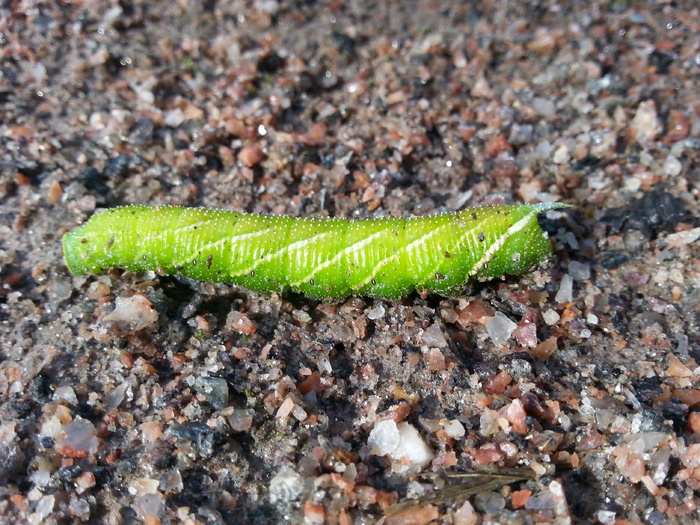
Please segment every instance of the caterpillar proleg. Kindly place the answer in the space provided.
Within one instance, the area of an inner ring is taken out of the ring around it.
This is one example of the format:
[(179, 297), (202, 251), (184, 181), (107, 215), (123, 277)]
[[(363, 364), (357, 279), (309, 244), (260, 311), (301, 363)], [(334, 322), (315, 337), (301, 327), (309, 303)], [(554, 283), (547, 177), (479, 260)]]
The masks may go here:
[(345, 298), (352, 295), (394, 299), (407, 295), (417, 288), (443, 295), (456, 295), (469, 280), (485, 280), (505, 275), (520, 275), (540, 263), (551, 250), (550, 242), (536, 220), (540, 212), (569, 206), (560, 202), (529, 205), (476, 207), (457, 212), (418, 218), (388, 218), (365, 220), (299, 218), (246, 214), (214, 209), (167, 206), (150, 207), (135, 205), (113, 208), (97, 214), (63, 238), (64, 256), (69, 269), (73, 274), (98, 273), (115, 266), (132, 271), (159, 270), (167, 274), (181, 274), (198, 280), (233, 283), (255, 291), (295, 291), (317, 299)]

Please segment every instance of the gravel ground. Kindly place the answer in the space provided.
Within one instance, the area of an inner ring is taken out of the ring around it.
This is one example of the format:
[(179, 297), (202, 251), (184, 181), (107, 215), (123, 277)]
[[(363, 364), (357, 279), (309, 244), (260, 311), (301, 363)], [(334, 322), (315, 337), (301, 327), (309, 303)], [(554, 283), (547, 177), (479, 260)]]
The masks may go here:
[[(287, 1), (49, 2), (9, 0), (1, 4), (0, 322), (0, 520), (4, 523), (256, 523), (402, 524), (555, 523), (650, 524), (699, 522), (700, 482), (700, 213), (700, 11), (695, 1), (437, 2)], [(99, 209), (129, 203), (196, 205), (299, 216), (365, 217), (426, 215), (478, 204), (565, 201), (575, 207), (542, 218), (556, 248), (552, 264), (530, 275), (474, 286), (455, 299), (415, 294), (397, 302), (356, 298), (329, 304), (292, 294), (268, 295), (146, 272), (71, 277), (62, 259), (60, 237)]]

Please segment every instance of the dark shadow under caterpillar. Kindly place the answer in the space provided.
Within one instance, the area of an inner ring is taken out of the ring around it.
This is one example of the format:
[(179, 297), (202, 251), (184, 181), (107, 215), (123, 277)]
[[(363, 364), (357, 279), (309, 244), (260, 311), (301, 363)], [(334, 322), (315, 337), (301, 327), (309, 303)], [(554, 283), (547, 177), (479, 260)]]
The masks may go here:
[(538, 225), (537, 215), (548, 210), (569, 207), (561, 202), (529, 205), (477, 207), (457, 212), (418, 218), (388, 218), (368, 220), (314, 219), (244, 214), (224, 210), (170, 206), (151, 207), (134, 205), (110, 209), (95, 215), (86, 223), (63, 237), (65, 262), (73, 274), (98, 273), (115, 266), (134, 271), (158, 269), (167, 274), (180, 274), (199, 280), (232, 283), (257, 291), (295, 291), (317, 299), (343, 298), (352, 295), (394, 299), (407, 295), (417, 288), (444, 295), (456, 295), (469, 280), (484, 280), (505, 275), (519, 275), (539, 264), (551, 250), (550, 241)]

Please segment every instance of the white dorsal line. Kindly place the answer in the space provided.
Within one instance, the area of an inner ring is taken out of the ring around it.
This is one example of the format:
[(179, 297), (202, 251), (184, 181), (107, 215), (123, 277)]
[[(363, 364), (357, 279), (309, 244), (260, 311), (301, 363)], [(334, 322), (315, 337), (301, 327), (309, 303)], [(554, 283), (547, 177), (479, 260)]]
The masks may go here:
[(161, 237), (168, 234), (173, 233), (177, 234), (178, 233), (189, 229), (193, 229), (210, 221), (211, 220), (202, 219), (204, 220), (199, 220), (193, 223), (186, 225), (170, 230), (166, 232), (162, 232), (158, 235)]
[(376, 264), (371, 274), (366, 279), (355, 286), (358, 290), (374, 279), (378, 273), (381, 267), (396, 259), (404, 249), (408, 253), (415, 245), (423, 243), (429, 238), (452, 224), (451, 221), (431, 231), (412, 242), (406, 246), (401, 250), (399, 250), (390, 256), (383, 259)]
[[(475, 234), (473, 229), (468, 232), (461, 232), (458, 238), (457, 242), (450, 250), (456, 254), (460, 251), (468, 236), (472, 236), (473, 240), (472, 247), (476, 241), (477, 243)], [(444, 258), (440, 258), (438, 263), (431, 271), (427, 272), (422, 276), (418, 276), (417, 281), (422, 283), (421, 279), (426, 280), (431, 279), (438, 271), (444, 262)], [(470, 253), (474, 253), (470, 245), (470, 247)], [(461, 227), (457, 225), (457, 229)]]
[(198, 226), (205, 223), (207, 221), (201, 220), (196, 222), (189, 225), (174, 229), (166, 230), (168, 231), (159, 232), (155, 235), (149, 237), (143, 238), (149, 243), (157, 241), (164, 239), (167, 236), (173, 234), (177, 234), (182, 231), (193, 228), (194, 226)]
[(262, 264), (282, 256), (286, 253), (291, 253), (292, 251), (299, 250), (304, 247), (320, 238), (322, 238), (334, 233), (334, 231), (327, 231), (299, 241), (297, 241), (289, 245), (284, 247), (276, 252), (267, 255), (255, 261), (248, 267), (234, 274), (230, 274), (232, 277), (241, 276), (251, 272), (252, 271)]
[[(202, 246), (197, 247), (196, 251), (201, 252), (221, 245), (227, 242), (231, 242), (233, 244), (236, 240), (254, 238), (274, 229), (275, 228), (267, 228), (265, 229), (240, 235), (233, 237), (227, 237), (221, 238), (213, 242), (208, 243)], [(183, 266), (190, 263), (192, 260), (197, 258), (197, 254), (192, 254), (191, 256), (173, 265), (174, 267)]]
[(170, 234), (176, 234), (185, 230), (192, 229), (196, 226), (199, 226), (211, 221), (218, 217), (214, 216), (208, 216), (198, 220), (197, 221), (174, 229), (170, 229), (159, 233), (150, 238), (150, 240), (157, 240), (161, 239)]
[[(416, 282), (422, 282), (421, 279), (428, 279), (435, 275), (444, 262), (444, 258), (440, 258), (438, 264), (431, 269), (431, 271), (427, 272), (422, 276), (416, 276)], [(462, 246), (466, 239), (467, 235), (461, 232), (459, 233), (457, 243), (449, 250), (456, 254), (461, 250)], [(458, 229), (462, 229), (462, 226), (459, 226), (459, 222), (455, 223), (450, 223)], [(468, 234), (474, 238), (473, 231), (468, 232)], [(446, 224), (439, 228), (441, 228), (450, 226), (450, 224)], [(455, 218), (458, 222), (459, 218), (458, 215), (455, 214)], [(443, 248), (441, 246), (440, 250), (441, 252)]]
[(501, 248), (510, 237), (520, 232), (529, 224), (533, 217), (537, 215), (537, 210), (533, 213), (530, 213), (509, 227), (504, 234), (497, 238), (495, 242), (486, 250), (480, 260), (473, 266), (468, 275), (468, 277), (473, 277), (486, 265), (492, 260), (496, 252), (501, 249)]
[[(150, 242), (160, 240), (171, 234), (177, 234), (182, 231), (191, 230), (196, 226), (203, 225), (222, 218), (221, 213), (217, 213), (221, 210), (214, 210), (213, 214), (210, 210), (206, 210), (207, 212), (204, 217), (192, 223), (173, 229), (161, 232), (147, 239)], [(216, 241), (208, 244), (200, 249), (209, 249), (217, 246), (223, 243), (227, 239), (220, 239)], [(175, 267), (186, 264), (189, 261), (185, 260), (185, 261), (172, 265)], [(162, 208), (170, 208), (171, 206), (166, 205)], [(242, 214), (237, 214), (237, 220)], [(157, 211), (159, 206), (154, 209)]]
[(322, 270), (335, 263), (344, 255), (360, 249), (365, 245), (373, 240), (374, 238), (382, 236), (386, 230), (381, 230), (351, 245), (337, 253), (334, 257), (316, 266), (311, 273), (305, 276), (301, 279), (293, 283), (290, 283), (290, 286), (298, 286), (305, 282), (309, 281)]

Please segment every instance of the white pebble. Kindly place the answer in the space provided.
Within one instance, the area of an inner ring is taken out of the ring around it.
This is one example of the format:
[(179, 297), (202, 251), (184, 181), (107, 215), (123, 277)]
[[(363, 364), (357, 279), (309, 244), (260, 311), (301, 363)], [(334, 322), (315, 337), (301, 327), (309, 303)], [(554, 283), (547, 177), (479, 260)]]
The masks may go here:
[(35, 515), (42, 521), (45, 519), (53, 512), (55, 504), (55, 495), (48, 495), (41, 498), (37, 504), (35, 510)]
[(433, 459), (434, 455), (432, 451), (421, 437), (417, 429), (405, 421), (397, 425), (392, 419), (377, 423), (369, 436), (368, 444), (374, 455), (388, 455), (392, 460), (392, 468), (393, 472), (410, 474), (419, 472)]
[(163, 121), (165, 125), (170, 127), (175, 128), (179, 126), (184, 122), (185, 118), (183, 113), (180, 109), (174, 109), (167, 112)]
[(297, 320), (303, 323), (310, 323), (312, 319), (310, 315), (306, 312), (302, 310), (296, 309), (292, 311), (292, 313), (293, 317)]
[(654, 101), (650, 99), (640, 103), (631, 124), (632, 129), (635, 131), (637, 141), (641, 144), (647, 143), (656, 139), (663, 129), (658, 117), (657, 112), (656, 105)]
[(456, 439), (460, 438), (464, 436), (466, 432), (463, 424), (457, 419), (442, 421), (441, 422), (446, 435), (451, 438)]
[(517, 326), (517, 324), (510, 320), (506, 315), (501, 312), (497, 312), (495, 316), (490, 319), (485, 326), (488, 333), (494, 344), (499, 347), (505, 344)]
[(385, 310), (384, 305), (380, 303), (371, 308), (366, 310), (365, 312), (367, 316), (370, 320), (376, 320), (382, 318), (385, 314)]
[(368, 440), (368, 445), (373, 455), (384, 456), (389, 454), (396, 450), (400, 441), (400, 437), (397, 425), (393, 420), (385, 420), (377, 423), (370, 433)]
[(573, 301), (573, 284), (574, 280), (570, 275), (564, 274), (561, 281), (559, 289), (555, 297), (555, 301), (558, 303), (567, 303)]
[(332, 365), (328, 358), (324, 356), (320, 356), (317, 361), (317, 367), (319, 372), (324, 373), (331, 374), (333, 371)]
[(665, 174), (669, 176), (676, 176), (680, 174), (682, 170), (682, 163), (674, 156), (670, 155), (666, 158), (663, 169)]
[(68, 386), (60, 386), (55, 389), (53, 396), (53, 400), (62, 400), (68, 403), (73, 406), (77, 406), (78, 400), (75, 392), (72, 387)]
[(420, 435), (417, 429), (408, 423), (403, 422), (398, 425), (400, 436), (400, 444), (391, 456), (395, 461), (393, 468), (395, 472), (417, 472), (427, 465), (432, 460), (434, 456), (432, 452)]
[(616, 513), (613, 511), (603, 510), (597, 511), (597, 518), (600, 523), (604, 525), (614, 525), (616, 518)]
[(547, 159), (551, 155), (552, 149), (552, 145), (547, 141), (545, 140), (538, 143), (535, 149), (536, 153), (540, 159)]
[(559, 165), (568, 163), (570, 159), (569, 151), (566, 145), (562, 145), (556, 149), (553, 155), (552, 160), (555, 164), (559, 164)]
[(136, 294), (130, 297), (117, 297), (115, 301), (115, 309), (111, 312), (103, 317), (102, 322), (110, 327), (115, 331), (122, 334), (128, 334), (137, 332), (155, 323), (158, 319), (158, 313), (153, 307), (151, 303), (144, 295)]
[(158, 479), (144, 478), (138, 478), (132, 481), (128, 489), (130, 494), (135, 495), (142, 496), (148, 494), (155, 494), (157, 491), (160, 483)]
[(269, 488), (269, 495), (271, 503), (282, 502), (288, 502), (296, 500), (299, 498), (304, 488), (303, 479), (299, 474), (287, 466), (283, 466), (274, 478), (270, 481)]
[(556, 324), (557, 324), (560, 319), (560, 315), (558, 313), (551, 309), (549, 309), (542, 314), (544, 320), (547, 325), (552, 326)]

